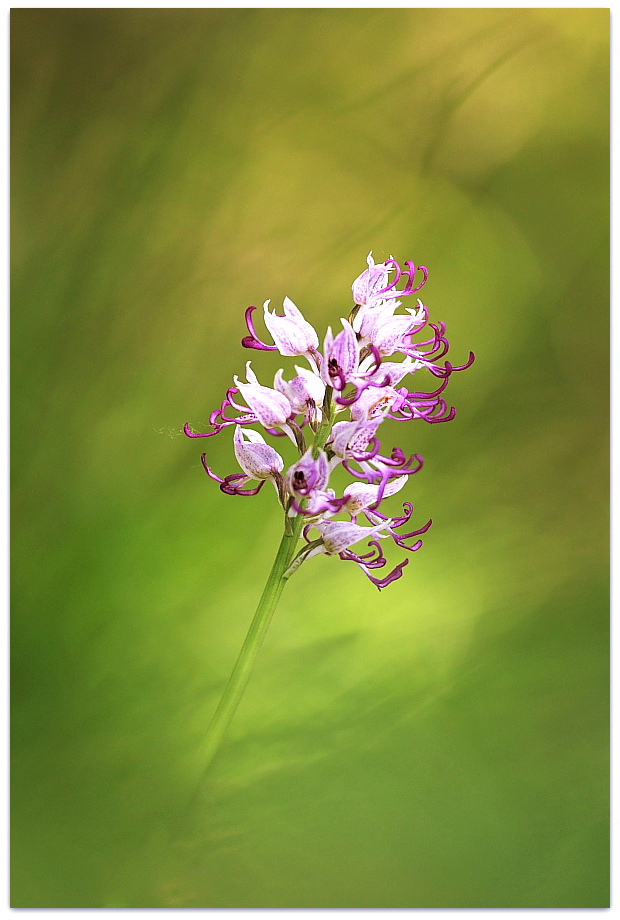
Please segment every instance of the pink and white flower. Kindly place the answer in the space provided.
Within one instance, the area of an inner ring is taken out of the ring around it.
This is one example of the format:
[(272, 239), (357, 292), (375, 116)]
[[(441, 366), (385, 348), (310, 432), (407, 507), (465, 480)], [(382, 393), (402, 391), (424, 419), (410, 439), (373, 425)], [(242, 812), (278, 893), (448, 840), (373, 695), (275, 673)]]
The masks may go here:
[(286, 396), (273, 389), (260, 385), (256, 376), (251, 367), (251, 363), (249, 360), (246, 364), (246, 377), (247, 383), (242, 383), (235, 374), (233, 379), (239, 391), (245, 400), (249, 408), (263, 426), (267, 428), (275, 428), (284, 426), (293, 414), (293, 408)]
[[(284, 299), (283, 316), (269, 309), (269, 300), (263, 306), (264, 322), (275, 344), (264, 343), (257, 333), (253, 321), (254, 305), (247, 308), (245, 316), (249, 334), (242, 341), (245, 348), (277, 352), (286, 357), (307, 357), (310, 368), (294, 367), (295, 375), (288, 381), (282, 368), (275, 375), (273, 388), (261, 385), (248, 360), (245, 383), (236, 376), (220, 407), (209, 415), (211, 430), (197, 433), (187, 424), (184, 431), (190, 438), (208, 438), (234, 426), (233, 448), (242, 472), (221, 478), (209, 467), (205, 453), (201, 458), (205, 470), (225, 494), (255, 496), (268, 480), (273, 483), (285, 513), (287, 533), (303, 533), (306, 544), (297, 554), (283, 577), (288, 578), (305, 561), (323, 552), (357, 564), (379, 590), (401, 577), (407, 558), (382, 577), (375, 572), (388, 564), (380, 541), (390, 538), (396, 546), (413, 553), (423, 545), (419, 538), (433, 522), (403, 534), (414, 509), (407, 501), (400, 516), (383, 514), (382, 503), (402, 490), (410, 477), (422, 469), (424, 461), (418, 454), (407, 455), (399, 446), (383, 453), (379, 434), (382, 424), (418, 419), (431, 423), (450, 421), (456, 413), (443, 398), (452, 373), (465, 369), (474, 361), (473, 353), (465, 365), (455, 366), (446, 359), (449, 347), (444, 324), (428, 323), (428, 310), (421, 302), (399, 314), (402, 299), (422, 289), (428, 277), (427, 269), (408, 260), (403, 267), (392, 258), (377, 264), (370, 253), (366, 268), (352, 285), (355, 308), (336, 335), (328, 327), (320, 354), (318, 334), (289, 297)], [(300, 453), (284, 475), (285, 460), (255, 427), (259, 426), (272, 437), (288, 436)], [(400, 383), (408, 376), (426, 369), (440, 381), (436, 388), (411, 390)], [(339, 495), (330, 480), (340, 465), (355, 479)], [(350, 548), (367, 539), (369, 551), (357, 552)], [(316, 540), (309, 537), (313, 528), (321, 535)], [(313, 432), (315, 441), (308, 446), (307, 435)], [(369, 526), (356, 522), (361, 514)], [(398, 355), (403, 360), (383, 360)]]
[(275, 311), (269, 312), (268, 308), (270, 300), (264, 302), (264, 321), (267, 328), (270, 332), (281, 355), (286, 356), (300, 356), (314, 353), (318, 349), (319, 343), (318, 335), (310, 323), (305, 320), (301, 312), (289, 297), (285, 297), (283, 304), (284, 316), (279, 316)]

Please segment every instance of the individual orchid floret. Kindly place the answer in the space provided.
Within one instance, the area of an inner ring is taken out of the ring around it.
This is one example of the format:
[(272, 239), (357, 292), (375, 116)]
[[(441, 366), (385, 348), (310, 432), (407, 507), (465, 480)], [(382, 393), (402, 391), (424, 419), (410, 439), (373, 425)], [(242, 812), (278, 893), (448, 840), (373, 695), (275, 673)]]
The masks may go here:
[(386, 301), (368, 309), (362, 318), (359, 330), (360, 342), (373, 344), (382, 357), (388, 357), (402, 350), (404, 345), (409, 343), (407, 338), (423, 327), (428, 319), (425, 306), (420, 301), (418, 308), (408, 308), (406, 314), (395, 314), (394, 310), (399, 306), (399, 302), (391, 302)]
[(412, 374), (424, 366), (421, 362), (406, 356), (403, 362), (388, 362), (382, 361), (378, 366), (374, 356), (371, 354), (360, 362), (359, 369), (361, 375), (368, 374), (363, 386), (374, 385), (396, 387), (407, 374)]
[(304, 318), (301, 312), (289, 297), (285, 297), (283, 304), (284, 310), (284, 316), (279, 316), (275, 311), (268, 312), (269, 299), (264, 304), (264, 319), (266, 327), (270, 332), (281, 355), (290, 357), (315, 354), (318, 348), (319, 342), (317, 334), (313, 327)]
[(367, 258), (368, 268), (353, 282), (352, 289), (354, 303), (359, 307), (365, 307), (381, 300), (383, 293), (389, 285), (389, 272), (394, 271), (393, 267), (388, 267), (386, 263), (375, 264), (371, 251)]
[(251, 411), (259, 422), (266, 428), (273, 428), (284, 427), (294, 413), (289, 400), (281, 393), (273, 389), (260, 385), (251, 367), (251, 363), (249, 360), (246, 365), (246, 375), (247, 383), (242, 383), (235, 375), (234, 380), (236, 385)]
[(380, 590), (399, 578), (408, 561), (407, 559), (397, 565), (393, 571), (383, 578), (373, 575), (372, 570), (385, 567), (387, 561), (377, 540), (369, 540), (369, 547), (373, 547), (370, 552), (358, 555), (349, 548), (362, 540), (374, 536), (383, 537), (389, 534), (391, 522), (387, 518), (384, 523), (371, 527), (366, 527), (351, 523), (336, 521), (323, 521), (315, 525), (321, 534), (323, 540), (311, 541), (301, 552), (291, 567), (293, 571), (303, 560), (319, 553), (336, 554), (343, 560), (355, 562), (375, 585)]
[(343, 330), (334, 338), (331, 327), (328, 328), (324, 344), (324, 357), (321, 366), (321, 376), (326, 385), (330, 386), (339, 391), (343, 390), (348, 383), (356, 377), (359, 363), (360, 351), (357, 337), (351, 325), (347, 320), (342, 319)]
[(379, 443), (375, 437), (382, 419), (375, 419), (370, 420), (360, 419), (347, 422), (347, 421), (338, 422), (333, 426), (331, 438), (328, 442), (328, 446), (337, 459), (342, 460), (368, 458), (374, 455), (379, 448)]
[(275, 389), (287, 398), (295, 413), (307, 413), (310, 421), (317, 417), (320, 421), (320, 407), (323, 401), (325, 392), (325, 384), (320, 376), (313, 371), (295, 366), (298, 375), (290, 381), (283, 380), (283, 369), (278, 370), (275, 377), (274, 384)]
[[(184, 433), (191, 438), (206, 438), (216, 436), (226, 428), (240, 424), (252, 424), (258, 422), (257, 417), (245, 406), (239, 405), (234, 398), (239, 391), (237, 387), (230, 387), (220, 407), (210, 414), (209, 420), (212, 430), (207, 432), (195, 432), (188, 422), (184, 427)], [(230, 417), (226, 414), (231, 407), (242, 414), (236, 417)]]
[(324, 491), (328, 483), (330, 471), (326, 453), (321, 450), (316, 460), (313, 455), (312, 449), (308, 449), (298, 462), (291, 467), (286, 476), (287, 484), (291, 493), (300, 497), (305, 497), (316, 491)]
[[(423, 468), (424, 462), (423, 458), (416, 454), (408, 458), (404, 452), (398, 448), (393, 449), (391, 456), (385, 456), (379, 452), (379, 444), (376, 450), (364, 457), (353, 457), (342, 462), (346, 470), (364, 482), (372, 485), (377, 484), (377, 489), (372, 507), (376, 509), (382, 501), (386, 492), (390, 494), (390, 483), (400, 476), (408, 477), (418, 472)], [(359, 472), (351, 466), (351, 460), (355, 460), (360, 466)]]
[[(343, 467), (351, 474), (370, 484), (379, 483), (378, 502), (382, 498), (384, 489), (389, 481), (400, 475), (410, 476), (419, 472), (424, 467), (424, 460), (419, 454), (414, 454), (409, 457), (399, 448), (394, 448), (389, 456), (379, 453), (380, 445), (375, 438), (375, 447), (365, 455), (357, 456), (352, 455), (343, 461)], [(353, 460), (359, 464), (359, 471), (350, 465)]]
[(289, 515), (301, 514), (309, 520), (320, 515), (329, 516), (339, 512), (346, 500), (336, 498), (334, 489), (326, 489), (330, 473), (330, 466), (325, 452), (321, 451), (315, 459), (311, 449), (309, 449), (296, 464), (289, 469), (286, 478), (286, 484), (291, 496)]
[(399, 391), (390, 386), (376, 386), (370, 385), (361, 392), (356, 400), (351, 406), (351, 415), (354, 420), (366, 421), (385, 417), (390, 411), (397, 412), (401, 405), (407, 392), (403, 387), (404, 392)]
[(209, 477), (220, 484), (220, 490), (225, 494), (231, 495), (252, 496), (257, 494), (265, 485), (266, 479), (260, 480), (257, 487), (250, 489), (246, 489), (245, 486), (252, 481), (252, 477), (242, 473), (231, 474), (223, 478), (219, 476), (212, 470), (207, 461), (206, 453), (202, 453), (201, 458), (202, 464)]
[(274, 448), (267, 444), (261, 434), (253, 430), (237, 426), (233, 438), (235, 455), (242, 470), (252, 479), (260, 480), (272, 479), (283, 470), (284, 461)]
[[(378, 307), (384, 306), (388, 302), (417, 292), (423, 287), (428, 278), (428, 271), (425, 266), (417, 266), (411, 261), (405, 262), (406, 268), (402, 269), (398, 262), (392, 258), (383, 263), (375, 264), (371, 253), (368, 257), (369, 268), (358, 277), (353, 285), (353, 297), (356, 305), (352, 315), (352, 321), (354, 330), (359, 333), (369, 312)], [(397, 290), (397, 285), (402, 277), (407, 277), (407, 282), (404, 288)], [(418, 270), (422, 273), (422, 281), (415, 287), (415, 277)], [(389, 277), (392, 272), (396, 273), (394, 279), (390, 282)], [(400, 303), (396, 303), (388, 316), (392, 314)]]
[(315, 525), (321, 535), (326, 554), (338, 554), (364, 539), (376, 536), (385, 536), (391, 522), (388, 520), (372, 527), (361, 526), (352, 522), (340, 521), (322, 521)]
[[(365, 482), (355, 482), (346, 487), (343, 494), (346, 501), (341, 509), (354, 517), (362, 511), (378, 503), (380, 486), (369, 484)], [(400, 491), (408, 480), (407, 476), (403, 475), (395, 478), (388, 482), (384, 489), (381, 497), (385, 498), (393, 495)]]
[[(243, 472), (242, 474), (232, 474), (223, 478), (218, 476), (207, 463), (206, 453), (201, 456), (203, 467), (211, 478), (220, 483), (220, 488), (225, 494), (250, 496), (257, 494), (268, 479), (273, 482), (281, 502), (283, 506), (286, 498), (284, 480), (281, 473), (285, 462), (276, 451), (266, 443), (258, 432), (237, 425), (233, 439), (235, 455)], [(260, 482), (257, 487), (250, 489), (245, 488), (252, 480)]]
[[(376, 364), (373, 354), (360, 361), (359, 378), (355, 383), (356, 389), (352, 395), (336, 397), (336, 403), (341, 406), (352, 407), (352, 416), (357, 419), (366, 413), (369, 417), (373, 417), (372, 407), (377, 408), (382, 407), (392, 410), (400, 395), (408, 391), (404, 388), (395, 391), (396, 386), (408, 373), (413, 373), (425, 365), (407, 356), (403, 362), (384, 362)], [(374, 415), (386, 415), (383, 411), (379, 412), (375, 411)]]
[(294, 495), (291, 499), (291, 503), (289, 511), (289, 515), (292, 517), (296, 514), (303, 515), (304, 519), (310, 523), (316, 520), (331, 517), (340, 511), (344, 503), (344, 498), (337, 499), (334, 489), (328, 489), (324, 491), (314, 491), (303, 501), (298, 500)]

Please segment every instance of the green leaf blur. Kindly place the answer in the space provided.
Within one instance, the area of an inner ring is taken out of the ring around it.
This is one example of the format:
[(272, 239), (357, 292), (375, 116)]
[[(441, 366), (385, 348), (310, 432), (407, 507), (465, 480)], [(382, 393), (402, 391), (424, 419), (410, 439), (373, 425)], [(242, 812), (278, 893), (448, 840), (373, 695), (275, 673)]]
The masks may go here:
[[(603, 907), (608, 904), (608, 557), (609, 11), (604, 9), (99, 9), (12, 10), (12, 903), (14, 907)], [(419, 523), (435, 522), (401, 580), (379, 594), (355, 566), (320, 557), (303, 566), (287, 586), (249, 686), (215, 766), (208, 797), (188, 816), (183, 811), (201, 773), (201, 740), (252, 616), (279, 541), (282, 523), (271, 488), (252, 499), (225, 497), (201, 470), (200, 450), (223, 475), (236, 469), (230, 437), (192, 443), (180, 435), (184, 421), (199, 430), (249, 356), (263, 383), (283, 361), (240, 348), (245, 306), (289, 295), (319, 330), (349, 313), (351, 285), (372, 248), (376, 258), (415, 259), (431, 269), (424, 297), (434, 320), (446, 320), (455, 364), (476, 351), (476, 365), (453, 377), (446, 395), (459, 414), (450, 425), (392, 425), (393, 443), (422, 453), (427, 465), (407, 489)]]

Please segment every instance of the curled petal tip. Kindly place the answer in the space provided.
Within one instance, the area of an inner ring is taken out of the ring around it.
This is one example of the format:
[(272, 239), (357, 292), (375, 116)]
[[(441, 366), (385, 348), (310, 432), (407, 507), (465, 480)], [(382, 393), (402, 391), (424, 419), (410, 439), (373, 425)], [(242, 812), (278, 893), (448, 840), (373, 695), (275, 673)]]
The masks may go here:
[(242, 343), (243, 347), (251, 349), (277, 351), (277, 345), (268, 345), (258, 338), (254, 325), (252, 314), (257, 309), (255, 305), (250, 305), (245, 312), (245, 319), (248, 330), (250, 334), (242, 338)]
[(218, 434), (224, 426), (220, 425), (216, 426), (214, 431), (204, 433), (200, 433), (192, 431), (190, 424), (186, 423), (183, 430), (186, 436), (192, 438), (202, 438), (214, 436)]
[(405, 559), (395, 567), (395, 569), (382, 579), (380, 579), (372, 575), (365, 569), (365, 573), (380, 591), (381, 590), (398, 579), (402, 576), (404, 567), (408, 564), (409, 560)]

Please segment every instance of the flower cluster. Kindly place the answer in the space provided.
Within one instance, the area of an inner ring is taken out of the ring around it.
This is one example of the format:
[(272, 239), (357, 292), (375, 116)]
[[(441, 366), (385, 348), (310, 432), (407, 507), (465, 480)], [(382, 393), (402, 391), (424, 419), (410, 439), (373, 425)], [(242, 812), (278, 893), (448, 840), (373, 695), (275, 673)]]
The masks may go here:
[[(380, 540), (391, 538), (398, 547), (413, 553), (423, 545), (419, 537), (431, 527), (431, 521), (416, 529), (408, 529), (414, 506), (405, 502), (402, 514), (392, 517), (380, 511), (383, 501), (397, 493), (424, 464), (420, 455), (407, 456), (398, 446), (384, 454), (378, 434), (383, 421), (421, 419), (431, 424), (449, 421), (456, 415), (442, 396), (452, 373), (469, 367), (475, 361), (472, 352), (464, 365), (454, 366), (445, 357), (449, 349), (444, 324), (429, 323), (427, 309), (421, 301), (399, 314), (403, 299), (420, 291), (429, 276), (426, 268), (407, 261), (404, 268), (392, 258), (377, 265), (370, 254), (367, 268), (352, 284), (354, 307), (336, 334), (328, 327), (321, 352), (317, 333), (290, 299), (285, 298), (283, 316), (269, 309), (269, 300), (264, 305), (264, 323), (274, 342), (273, 346), (260, 339), (254, 324), (255, 305), (245, 311), (248, 334), (241, 342), (248, 349), (277, 351), (283, 356), (306, 360), (308, 367), (295, 366), (295, 375), (287, 380), (282, 369), (276, 373), (273, 388), (260, 384), (248, 360), (243, 382), (236, 375), (220, 408), (210, 415), (211, 432), (197, 433), (187, 424), (184, 430), (190, 438), (206, 438), (232, 427), (234, 451), (241, 471), (222, 478), (211, 469), (204, 453), (201, 460), (206, 471), (226, 495), (256, 495), (269, 480), (273, 485), (289, 520), (301, 521), (305, 544), (289, 567), (288, 576), (306, 559), (323, 552), (357, 564), (379, 590), (402, 576), (407, 557), (383, 578), (376, 573), (387, 565)], [(285, 473), (285, 461), (257, 429), (248, 426), (259, 426), (271, 437), (290, 437), (300, 457)], [(402, 383), (426, 368), (438, 383), (429, 393)], [(330, 485), (331, 475), (341, 465), (354, 480), (338, 495)], [(350, 548), (367, 539), (369, 552), (357, 553)], [(313, 435), (312, 444), (305, 443), (310, 431)]]

